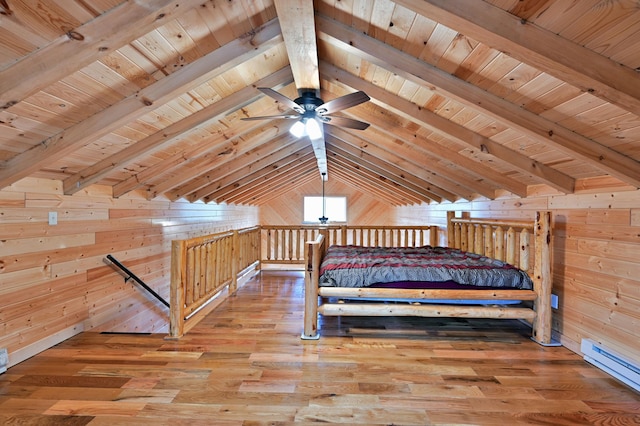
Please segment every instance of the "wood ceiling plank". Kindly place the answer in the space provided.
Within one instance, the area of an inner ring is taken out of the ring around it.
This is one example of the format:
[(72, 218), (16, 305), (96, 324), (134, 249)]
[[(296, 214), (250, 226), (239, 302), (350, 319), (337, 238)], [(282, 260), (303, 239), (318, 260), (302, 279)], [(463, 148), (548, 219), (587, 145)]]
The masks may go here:
[[(72, 194), (101, 179), (113, 170), (119, 168), (123, 168), (133, 163), (143, 156), (148, 155), (163, 148), (188, 131), (209, 121), (214, 120), (262, 96), (253, 86), (249, 86), (177, 122), (170, 125), (142, 140), (88, 167), (64, 180), (63, 185), (65, 194)], [(273, 87), (292, 78), (289, 69), (283, 69), (255, 83), (260, 86)]]
[(187, 194), (185, 188), (181, 187), (166, 193), (167, 197), (171, 200), (175, 199), (175, 195), (184, 194), (183, 197), (191, 201), (199, 199), (221, 188), (236, 185), (235, 182), (255, 172), (271, 165), (276, 168), (279, 162), (284, 158), (294, 154), (303, 149), (309, 148), (309, 144), (303, 140), (297, 140), (289, 138), (282, 137), (278, 138), (274, 138), (268, 142), (250, 151), (244, 156), (234, 159), (215, 168), (215, 180)]
[(640, 116), (640, 86), (637, 73), (629, 67), (622, 66), (599, 54), (568, 39), (535, 25), (530, 24), (518, 17), (490, 4), (473, 0), (450, 1), (444, 0), (397, 0), (396, 2), (422, 15), (426, 16), (492, 47), (504, 52), (509, 52), (510, 56), (575, 85), (582, 89)]
[(202, 201), (209, 202), (214, 201), (218, 203), (223, 200), (236, 199), (244, 194), (252, 191), (255, 189), (264, 189), (264, 187), (270, 187), (278, 181), (275, 179), (289, 179), (293, 173), (299, 173), (300, 169), (306, 170), (314, 167), (313, 163), (308, 163), (314, 159), (314, 155), (307, 145), (306, 152), (301, 152), (285, 159), (279, 164), (277, 168), (268, 167), (249, 174), (237, 181), (237, 185), (233, 185), (233, 187), (226, 187), (209, 193), (201, 197)]
[[(337, 43), (354, 54), (364, 58), (371, 62), (387, 68), (421, 84), (431, 84), (445, 92), (452, 98), (471, 108), (479, 109), (499, 121), (508, 123), (536, 140), (549, 144), (569, 154), (577, 157), (597, 168), (627, 183), (640, 187), (640, 162), (635, 160), (537, 115), (522, 109), (477, 87), (403, 53), (391, 48), (376, 40), (318, 16), (317, 22), (321, 38), (331, 43)], [(397, 66), (391, 64), (402, 64)]]
[(304, 182), (317, 179), (317, 169), (314, 155), (310, 152), (306, 162), (297, 165), (297, 168), (284, 175), (280, 175), (273, 177), (268, 185), (260, 184), (253, 186), (251, 191), (244, 191), (236, 196), (222, 199), (220, 202), (243, 204), (254, 203), (258, 201), (267, 200), (271, 199), (276, 193), (284, 194), (298, 185), (298, 182)]
[[(363, 152), (358, 152), (352, 149), (347, 145), (342, 143), (338, 140), (329, 138), (328, 148), (331, 152), (358, 164), (358, 165), (382, 176), (386, 179), (399, 185), (408, 190), (421, 195), (429, 199), (439, 203), (444, 200), (439, 196), (427, 189), (430, 185), (426, 182), (422, 181), (416, 177), (408, 175), (405, 171), (400, 170), (389, 164), (385, 164), (384, 160), (374, 157)], [(453, 194), (450, 194), (450, 201), (455, 201)]]
[[(451, 179), (460, 179), (463, 183), (467, 183), (465, 176), (458, 178), (461, 173), (455, 173), (456, 177), (452, 178), (445, 167), (438, 165), (438, 159), (415, 149), (412, 143), (404, 141), (401, 137), (385, 146), (381, 145), (379, 140), (370, 133), (366, 140), (358, 137), (341, 129), (332, 128), (330, 134), (335, 137), (373, 156), (383, 158), (395, 166), (401, 168), (429, 183), (427, 189), (447, 200), (453, 194), (459, 198), (470, 200), (474, 199), (476, 192), (461, 184), (455, 183)], [(494, 196), (494, 192), (489, 192), (490, 195)]]
[[(432, 199), (423, 194), (418, 193), (394, 181), (390, 180), (385, 176), (377, 173), (359, 165), (359, 163), (347, 158), (343, 157), (338, 153), (330, 150), (327, 154), (329, 160), (329, 164), (334, 164), (343, 166), (344, 170), (347, 170), (354, 175), (353, 178), (361, 179), (374, 184), (374, 187), (384, 187), (390, 192), (394, 192), (411, 201), (412, 204), (423, 202), (430, 202)], [(371, 193), (376, 194), (375, 190)]]
[[(536, 177), (544, 172), (556, 176), (566, 176), (548, 167), (512, 150), (505, 148), (500, 144), (469, 130), (462, 126), (457, 124), (401, 98), (388, 94), (382, 89), (374, 85), (342, 71), (330, 65), (321, 63), (322, 74), (330, 76), (352, 87), (356, 87), (368, 93), (374, 102), (380, 102), (393, 111), (400, 112), (406, 118), (410, 119), (419, 124), (431, 127), (460, 142), (465, 145), (471, 146), (478, 150), (487, 151), (498, 158), (510, 164), (516, 163), (521, 168), (526, 167), (527, 172), (532, 168), (536, 173)], [(521, 196), (526, 195), (526, 187), (514, 181), (498, 175), (476, 164), (471, 170), (477, 170), (476, 173), (487, 176), (498, 184)], [(450, 157), (451, 153), (436, 147), (432, 147), (433, 152), (440, 156), (449, 155), (448, 159), (457, 163), (462, 160), (456, 156)], [(397, 137), (402, 132), (401, 128), (390, 132)], [(477, 186), (476, 189), (486, 196), (491, 195)], [(372, 120), (374, 126), (379, 124), (380, 120)], [(570, 177), (570, 189), (573, 190), (573, 181)], [(467, 168), (473, 164), (466, 164)]]
[(167, 22), (171, 21), (190, 9), (201, 4), (200, 0), (182, 0), (177, 8), (174, 0), (150, 0), (145, 2), (125, 2), (100, 16), (72, 30), (75, 37), (63, 35), (7, 68), (0, 71), (0, 109), (7, 108), (104, 56)]
[(39, 170), (43, 165), (64, 157), (90, 141), (97, 139), (168, 102), (175, 97), (198, 86), (253, 56), (262, 53), (280, 40), (280, 32), (277, 22), (271, 22), (250, 37), (244, 37), (226, 45), (195, 62), (166, 77), (162, 81), (139, 91), (135, 94), (44, 141), (39, 145), (7, 161), (0, 171), (0, 189)]
[[(275, 128), (264, 125), (258, 128), (265, 131), (258, 131), (246, 138), (240, 136), (230, 139), (224, 144), (209, 144), (215, 147), (204, 155), (187, 162), (181, 169), (164, 175), (162, 180), (152, 186), (149, 191), (149, 200), (163, 193), (179, 188), (182, 196), (189, 194), (215, 180), (215, 168), (227, 162), (242, 156), (273, 138), (279, 136), (293, 140), (293, 136), (288, 133), (286, 125)], [(178, 195), (175, 190), (171, 198)]]

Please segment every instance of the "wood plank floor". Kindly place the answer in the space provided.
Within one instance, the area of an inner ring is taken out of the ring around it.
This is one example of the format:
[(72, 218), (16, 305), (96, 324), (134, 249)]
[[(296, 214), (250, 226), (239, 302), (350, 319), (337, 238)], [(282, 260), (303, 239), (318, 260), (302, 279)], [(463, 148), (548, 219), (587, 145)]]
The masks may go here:
[(325, 318), (321, 323), (322, 338), (317, 341), (301, 341), (303, 280), (299, 272), (268, 272), (252, 280), (178, 342), (165, 340), (163, 335), (129, 335), (84, 333), (0, 374), (0, 424), (77, 425), (279, 425), (307, 423), (363, 425), (470, 425), (640, 425), (640, 395), (587, 363), (565, 348), (544, 348), (529, 340), (529, 329), (516, 321), (400, 318), (384, 319), (358, 318)]

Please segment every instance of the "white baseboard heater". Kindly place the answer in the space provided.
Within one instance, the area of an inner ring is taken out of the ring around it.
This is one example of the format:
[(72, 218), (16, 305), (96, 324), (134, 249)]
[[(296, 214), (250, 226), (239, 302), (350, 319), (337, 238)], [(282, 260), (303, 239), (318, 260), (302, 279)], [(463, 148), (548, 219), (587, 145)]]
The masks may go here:
[(581, 350), (586, 361), (594, 365), (618, 379), (636, 390), (640, 393), (640, 365), (630, 360), (624, 356), (613, 351), (589, 339), (582, 339), (581, 346)]
[(1, 374), (7, 371), (8, 363), (8, 353), (6, 348), (2, 348), (1, 350), (0, 348), (0, 374)]

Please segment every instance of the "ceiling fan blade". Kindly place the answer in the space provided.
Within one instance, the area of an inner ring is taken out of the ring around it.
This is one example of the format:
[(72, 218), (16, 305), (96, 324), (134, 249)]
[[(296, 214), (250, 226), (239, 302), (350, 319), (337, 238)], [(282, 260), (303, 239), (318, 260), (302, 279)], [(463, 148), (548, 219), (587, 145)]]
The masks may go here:
[(370, 124), (357, 120), (344, 117), (334, 116), (321, 116), (321, 120), (325, 123), (330, 125), (360, 130), (364, 130), (369, 127)]
[(278, 119), (300, 119), (300, 115), (283, 114), (281, 115), (263, 116), (247, 117), (241, 118), (241, 120), (248, 121), (257, 120)]
[(361, 91), (351, 93), (337, 98), (327, 102), (317, 107), (316, 111), (321, 114), (329, 114), (345, 109), (349, 108), (370, 100), (370, 97)]
[(304, 108), (303, 108), (292, 100), (278, 92), (270, 88), (266, 87), (260, 87), (257, 89), (269, 96), (277, 101), (290, 108), (300, 113), (304, 113)]

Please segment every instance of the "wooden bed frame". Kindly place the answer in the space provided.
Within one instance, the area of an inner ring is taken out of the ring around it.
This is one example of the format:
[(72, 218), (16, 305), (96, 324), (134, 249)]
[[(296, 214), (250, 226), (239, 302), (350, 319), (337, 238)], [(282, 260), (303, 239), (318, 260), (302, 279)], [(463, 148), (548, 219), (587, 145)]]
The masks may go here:
[[(551, 290), (552, 286), (551, 265), (551, 215), (549, 211), (537, 212), (535, 222), (506, 221), (481, 219), (476, 221), (467, 217), (456, 218), (453, 211), (447, 215), (447, 233), (449, 246), (499, 259), (518, 266), (529, 274), (534, 284), (533, 290), (497, 290), (493, 289), (461, 290), (432, 290), (377, 288), (344, 288), (319, 286), (319, 272), (321, 261), (326, 250), (325, 237), (321, 234), (313, 241), (305, 242), (305, 302), (303, 339), (319, 339), (318, 313), (327, 316), (401, 316), (524, 319), (532, 325), (532, 339), (543, 345), (553, 345), (551, 334)], [(371, 299), (385, 301), (396, 299), (475, 300), (513, 300), (530, 301), (530, 307), (519, 305), (512, 307), (505, 305), (464, 305), (428, 303), (371, 303)], [(367, 303), (330, 303), (326, 300), (330, 298), (367, 299)]]

